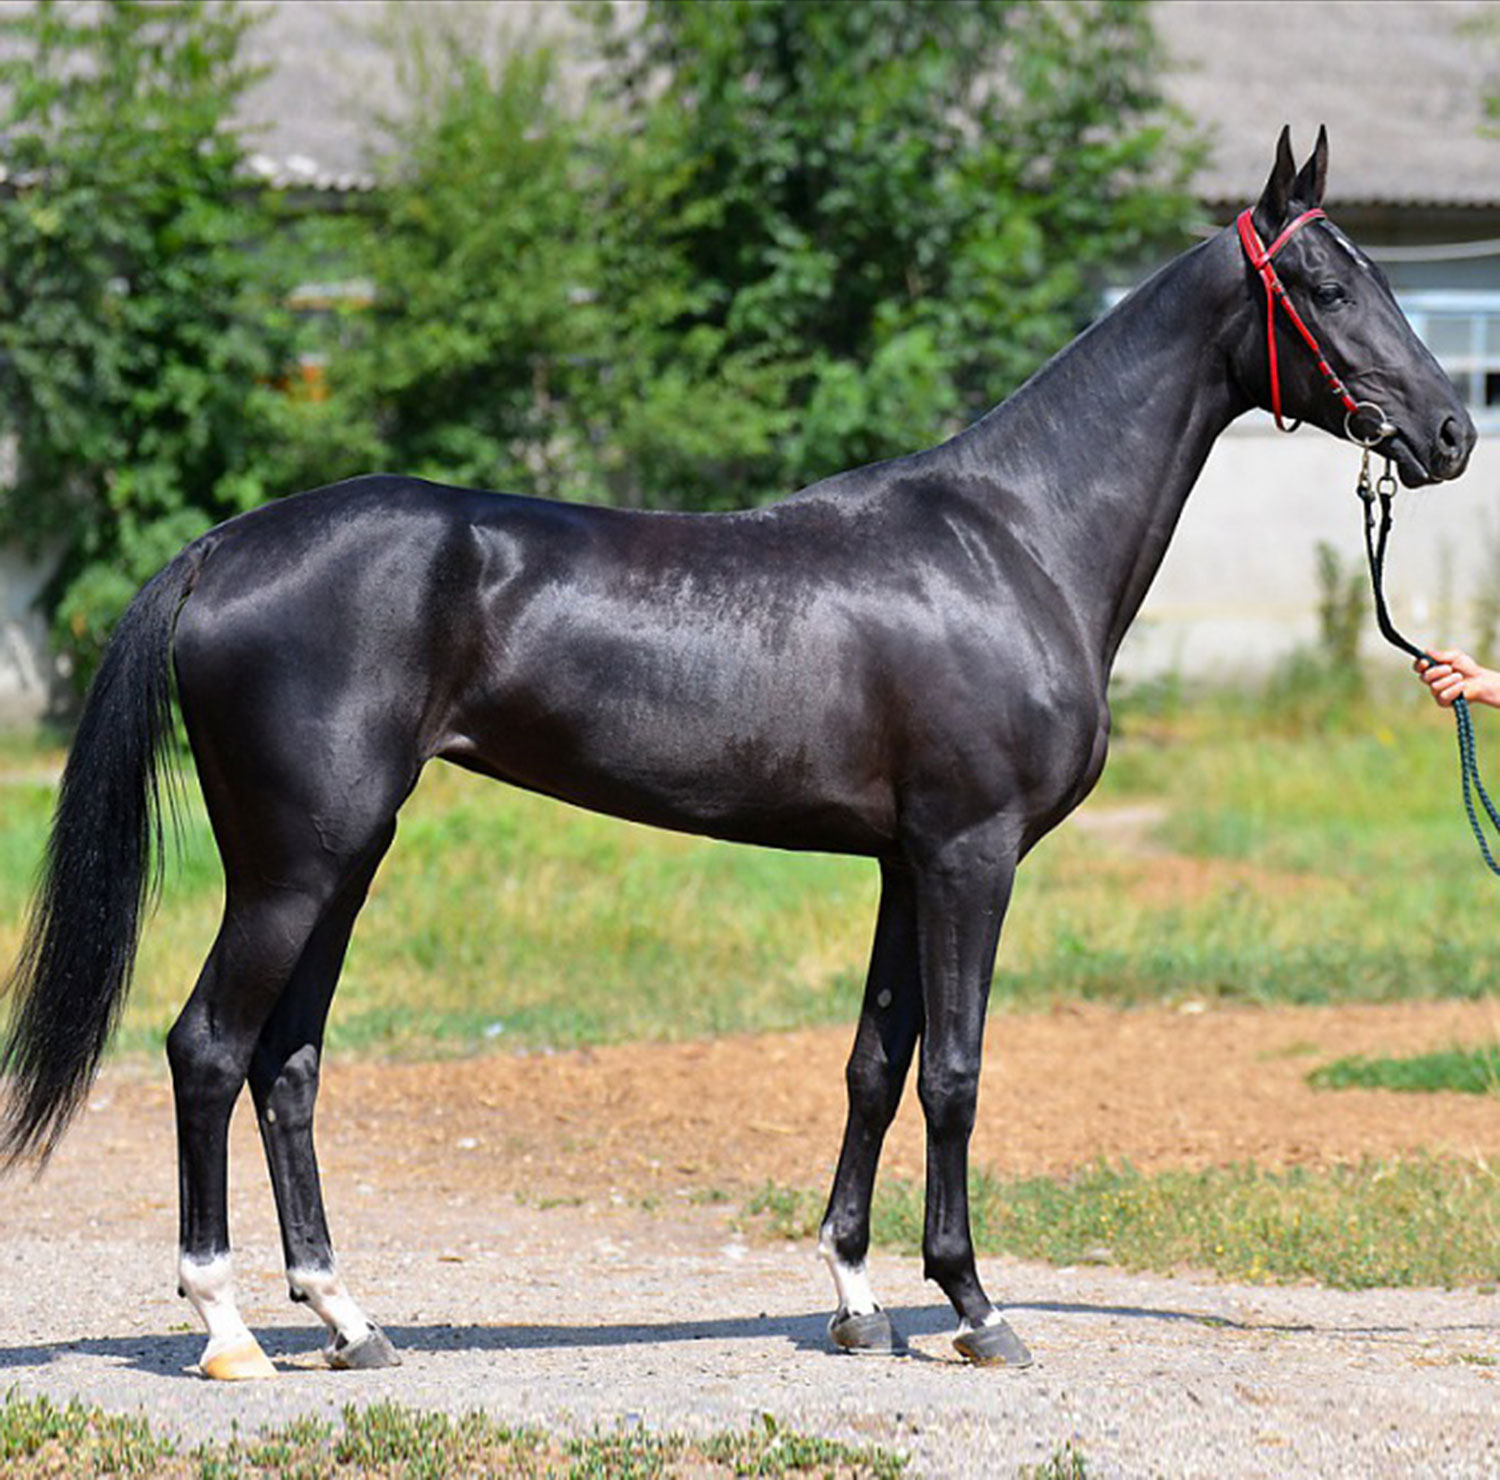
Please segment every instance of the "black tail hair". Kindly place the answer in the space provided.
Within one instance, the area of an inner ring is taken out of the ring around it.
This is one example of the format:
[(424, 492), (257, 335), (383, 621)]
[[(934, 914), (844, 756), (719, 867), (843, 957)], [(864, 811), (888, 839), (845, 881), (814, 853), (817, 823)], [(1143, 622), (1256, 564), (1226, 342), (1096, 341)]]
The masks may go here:
[(173, 730), (172, 637), (178, 612), (196, 578), (202, 555), (192, 545), (141, 589), (118, 623), (90, 688), (61, 782), (46, 857), (20, 957), (8, 984), (12, 1007), (0, 1055), (0, 1070), (9, 1082), (0, 1128), (0, 1160), (7, 1168), (32, 1157), (45, 1163), (80, 1107), (120, 1013), (130, 983), (141, 923), (160, 885), (163, 862), (163, 806), (174, 812), (170, 775), (164, 779), (160, 762)]

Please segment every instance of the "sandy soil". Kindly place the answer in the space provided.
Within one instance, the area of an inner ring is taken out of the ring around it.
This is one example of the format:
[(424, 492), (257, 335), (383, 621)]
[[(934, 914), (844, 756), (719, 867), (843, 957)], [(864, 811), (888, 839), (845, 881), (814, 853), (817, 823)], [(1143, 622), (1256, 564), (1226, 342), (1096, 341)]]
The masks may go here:
[[(631, 1045), (568, 1053), (498, 1054), (430, 1063), (334, 1062), (327, 1072), (318, 1119), (324, 1170), (394, 1200), (420, 1188), (459, 1193), (507, 1189), (532, 1201), (741, 1191), (768, 1181), (821, 1188), (836, 1157), (844, 1113), (842, 1070), (851, 1030), (830, 1029), (672, 1045)], [(1046, 1013), (995, 1014), (989, 1032), (973, 1160), (1003, 1174), (1062, 1173), (1100, 1158), (1127, 1159), (1143, 1170), (1252, 1160), (1264, 1166), (1321, 1165), (1422, 1150), (1500, 1157), (1500, 1109), (1491, 1097), (1314, 1091), (1305, 1082), (1310, 1068), (1346, 1054), (1405, 1054), (1500, 1038), (1500, 1001), (1304, 1009), (1129, 1010), (1074, 1005)], [(91, 1098), (83, 1130), (107, 1159), (64, 1155), (48, 1177), (98, 1192), (103, 1175), (125, 1205), (142, 1177), (154, 1182), (170, 1155), (171, 1109), (164, 1071), (140, 1063), (108, 1072)], [(923, 1161), (920, 1109), (910, 1088), (882, 1160), (884, 1173), (920, 1178)], [(254, 1134), (244, 1133), (243, 1155), (255, 1160)]]

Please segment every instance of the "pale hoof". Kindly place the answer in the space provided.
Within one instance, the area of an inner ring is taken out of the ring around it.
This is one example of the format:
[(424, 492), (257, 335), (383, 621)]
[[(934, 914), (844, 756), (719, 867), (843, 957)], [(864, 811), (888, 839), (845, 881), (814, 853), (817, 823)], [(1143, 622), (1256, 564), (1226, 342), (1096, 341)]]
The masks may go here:
[(905, 1352), (905, 1345), (896, 1333), (886, 1312), (879, 1309), (870, 1313), (855, 1314), (841, 1308), (829, 1321), (829, 1337), (839, 1349), (856, 1355), (892, 1355)]
[(254, 1338), (248, 1336), (244, 1339), (215, 1352), (205, 1354), (199, 1364), (199, 1370), (205, 1378), (220, 1381), (244, 1381), (276, 1377), (276, 1370)]
[(976, 1365), (992, 1365), (1019, 1369), (1031, 1366), (1034, 1359), (1024, 1343), (1003, 1319), (982, 1327), (960, 1331), (954, 1338), (954, 1347), (968, 1361)]
[(327, 1366), (335, 1370), (368, 1370), (400, 1366), (400, 1357), (379, 1327), (371, 1326), (368, 1332), (356, 1341), (351, 1342), (339, 1335), (324, 1354)]

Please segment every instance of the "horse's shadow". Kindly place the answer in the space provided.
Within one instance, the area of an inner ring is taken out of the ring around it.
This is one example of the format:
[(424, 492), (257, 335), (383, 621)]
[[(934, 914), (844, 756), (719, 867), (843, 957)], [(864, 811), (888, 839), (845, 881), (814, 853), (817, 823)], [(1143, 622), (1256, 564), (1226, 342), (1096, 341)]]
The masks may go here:
[[(833, 1353), (827, 1333), (828, 1315), (822, 1313), (593, 1325), (549, 1323), (458, 1326), (436, 1323), (384, 1327), (398, 1353), (511, 1352), (621, 1348), (718, 1340), (782, 1341), (796, 1351)], [(195, 1332), (96, 1338), (56, 1344), (0, 1347), (0, 1369), (42, 1368), (74, 1353), (97, 1357), (129, 1369), (157, 1374), (179, 1374), (197, 1361), (203, 1338)], [(1195, 1324), (1210, 1330), (1318, 1335), (1335, 1329), (1308, 1323), (1241, 1322), (1206, 1312), (1139, 1306), (1037, 1301), (1008, 1304), (1007, 1311), (1070, 1316), (1091, 1316), (1133, 1321)], [(319, 1339), (317, 1329), (301, 1324), (258, 1328), (256, 1335), (272, 1360), (294, 1361), (315, 1351)], [(889, 1308), (893, 1323), (905, 1338), (943, 1336), (953, 1329), (953, 1314), (946, 1305)], [(1339, 1327), (1340, 1336), (1411, 1335), (1410, 1327)], [(917, 1360), (933, 1360), (914, 1348), (908, 1355)]]

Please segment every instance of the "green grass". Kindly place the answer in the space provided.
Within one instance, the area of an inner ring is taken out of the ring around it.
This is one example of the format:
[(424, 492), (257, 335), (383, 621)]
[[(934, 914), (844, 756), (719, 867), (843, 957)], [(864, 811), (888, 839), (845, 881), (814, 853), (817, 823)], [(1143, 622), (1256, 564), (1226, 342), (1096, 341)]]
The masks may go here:
[(403, 1480), (437, 1480), (456, 1474), (592, 1477), (626, 1480), (661, 1475), (836, 1475), (854, 1480), (892, 1480), (905, 1469), (905, 1457), (874, 1446), (854, 1446), (785, 1429), (768, 1414), (753, 1428), (698, 1439), (628, 1427), (578, 1438), (500, 1424), (478, 1411), (456, 1418), (388, 1403), (345, 1407), (339, 1427), (307, 1418), (253, 1437), (188, 1448), (153, 1432), (144, 1420), (111, 1414), (73, 1402), (61, 1407), (45, 1397), (23, 1398), (13, 1389), (0, 1407), (0, 1466), (6, 1476), (132, 1474), (212, 1480), (277, 1475), (306, 1477), (399, 1477)]
[(1331, 1089), (1364, 1088), (1410, 1093), (1431, 1093), (1447, 1091), (1474, 1094), (1494, 1094), (1500, 1091), (1500, 1043), (1470, 1049), (1458, 1048), (1399, 1058), (1389, 1057), (1371, 1059), (1360, 1055), (1343, 1058), (1313, 1071), (1307, 1078), (1314, 1087)]
[[(1492, 994), (1495, 886), (1479, 865), (1459, 806), (1452, 725), (1417, 693), (1398, 692), (1383, 706), (1342, 705), (1326, 727), (1287, 704), (1269, 708), (1224, 698), (1162, 713), (1127, 701), (1099, 804), (1152, 804), (1161, 814), (1146, 842), (1172, 859), (1138, 857), (1065, 825), (1024, 862), (1002, 945), (995, 993), (1019, 1005), (1082, 997), (1128, 1004), (1189, 998), (1304, 1004)], [(656, 832), (592, 816), (434, 764), (402, 815), (400, 834), (361, 919), (332, 1019), (332, 1046), (377, 1053), (689, 1037), (853, 1020), (873, 923), (878, 879), (870, 862), (742, 848)], [(217, 925), (221, 881), (202, 812), (192, 807), (162, 908), (148, 932), (121, 1042), (132, 1049), (158, 1046), (191, 985)], [(50, 809), (50, 788), (24, 779), (0, 786), (0, 958), (13, 956)], [(1500, 767), (1500, 718), (1478, 715), (1480, 752)], [(5, 771), (24, 777), (35, 754), (12, 740)]]
[(1017, 1472), (1017, 1480), (1088, 1480), (1088, 1471), (1084, 1453), (1071, 1440), (1053, 1452), (1047, 1461), (1036, 1465), (1023, 1465)]
[[(1062, 1265), (1094, 1263), (1167, 1273), (1190, 1268), (1241, 1281), (1268, 1283), (1309, 1280), (1336, 1287), (1488, 1285), (1500, 1280), (1500, 1173), (1486, 1166), (1453, 1159), (1422, 1158), (1387, 1164), (1372, 1162), (1325, 1171), (1298, 1169), (1274, 1172), (1247, 1165), (1145, 1175), (1127, 1166), (1098, 1165), (1070, 1177), (1001, 1180), (979, 1172), (970, 1181), (975, 1246), (984, 1254), (1005, 1254)], [(896, 1181), (877, 1190), (871, 1233), (876, 1244), (913, 1254), (921, 1248), (922, 1190), (919, 1184)], [(748, 1204), (747, 1215), (771, 1233), (797, 1238), (814, 1237), (825, 1199), (814, 1191), (769, 1186)]]

